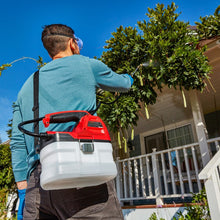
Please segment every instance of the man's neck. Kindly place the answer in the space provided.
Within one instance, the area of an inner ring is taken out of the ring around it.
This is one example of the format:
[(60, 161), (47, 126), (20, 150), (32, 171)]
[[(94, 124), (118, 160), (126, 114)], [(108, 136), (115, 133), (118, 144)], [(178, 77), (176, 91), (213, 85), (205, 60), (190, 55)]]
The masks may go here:
[(73, 54), (72, 51), (62, 51), (57, 54), (52, 58), (53, 60), (65, 57), (70, 56), (74, 55)]

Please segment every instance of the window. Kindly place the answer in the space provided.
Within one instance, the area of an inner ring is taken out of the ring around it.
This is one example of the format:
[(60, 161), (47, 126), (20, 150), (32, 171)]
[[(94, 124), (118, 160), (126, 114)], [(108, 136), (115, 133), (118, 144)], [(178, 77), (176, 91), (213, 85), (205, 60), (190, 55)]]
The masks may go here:
[(167, 135), (169, 147), (172, 148), (174, 147), (186, 145), (194, 142), (192, 130), (192, 128), (190, 124), (182, 127), (177, 128), (167, 131)]
[(150, 153), (152, 153), (152, 149), (155, 148), (157, 149), (157, 151), (165, 150), (167, 148), (166, 141), (165, 132), (161, 132), (150, 136), (148, 136), (144, 138), (145, 140), (145, 150), (147, 154)]

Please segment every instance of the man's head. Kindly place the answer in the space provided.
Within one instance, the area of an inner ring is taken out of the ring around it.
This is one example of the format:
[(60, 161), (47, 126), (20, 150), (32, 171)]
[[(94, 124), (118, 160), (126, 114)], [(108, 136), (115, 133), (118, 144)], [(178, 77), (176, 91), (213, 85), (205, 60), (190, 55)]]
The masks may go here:
[(45, 48), (48, 52), (49, 54), (52, 58), (59, 53), (68, 49), (69, 46), (73, 54), (78, 54), (79, 52), (79, 50), (76, 39), (74, 35), (74, 31), (69, 27), (65, 25), (61, 24), (54, 24), (50, 25), (46, 25), (43, 30), (41, 39)]

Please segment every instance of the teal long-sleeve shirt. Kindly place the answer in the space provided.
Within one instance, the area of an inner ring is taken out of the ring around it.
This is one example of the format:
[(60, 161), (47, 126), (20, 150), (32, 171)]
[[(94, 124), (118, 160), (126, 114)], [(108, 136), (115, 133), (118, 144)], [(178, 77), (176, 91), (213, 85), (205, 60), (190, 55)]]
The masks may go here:
[[(40, 69), (39, 76), (39, 116), (41, 117), (49, 113), (72, 110), (84, 110), (88, 111), (96, 109), (96, 88), (100, 88), (105, 90), (112, 91), (124, 92), (128, 91), (131, 86), (131, 82), (129, 76), (126, 74), (117, 74), (100, 61), (80, 55), (74, 55), (51, 61)], [(24, 84), (19, 93), (15, 104), (13, 116), (13, 122), (11, 142), (12, 164), (14, 174), (16, 182), (20, 181), (27, 180), (30, 173), (35, 163), (39, 158), (39, 154), (35, 154), (34, 143), (34, 138), (19, 131), (18, 124), (24, 121), (33, 119), (33, 73)], [(62, 124), (51, 124), (48, 128), (44, 128), (43, 124), (39, 123), (39, 131), (44, 132), (48, 130), (58, 131), (62, 131), (69, 127), (70, 123)], [(23, 126), (25, 129), (33, 131), (33, 124)]]

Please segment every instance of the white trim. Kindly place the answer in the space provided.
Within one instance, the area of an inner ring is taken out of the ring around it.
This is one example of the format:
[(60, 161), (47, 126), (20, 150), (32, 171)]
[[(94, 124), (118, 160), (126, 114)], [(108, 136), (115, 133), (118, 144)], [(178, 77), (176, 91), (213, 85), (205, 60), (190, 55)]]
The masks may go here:
[(210, 177), (216, 168), (220, 163), (220, 151), (218, 151), (210, 161), (199, 174), (199, 178), (202, 179), (206, 179), (210, 178)]

